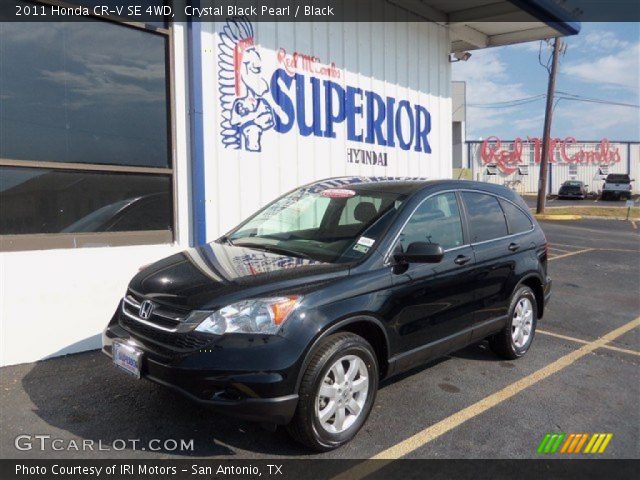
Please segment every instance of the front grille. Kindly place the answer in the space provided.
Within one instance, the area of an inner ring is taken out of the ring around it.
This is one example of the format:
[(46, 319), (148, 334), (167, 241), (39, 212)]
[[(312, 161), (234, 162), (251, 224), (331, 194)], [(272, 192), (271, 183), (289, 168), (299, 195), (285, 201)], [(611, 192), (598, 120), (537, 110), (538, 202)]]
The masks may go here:
[(166, 332), (137, 322), (122, 314), (120, 320), (120, 325), (128, 331), (135, 337), (139, 337), (143, 340), (147, 340), (175, 350), (186, 352), (200, 349), (209, 345), (213, 340), (212, 336), (205, 333), (195, 332), (182, 333)]
[(122, 310), (119, 322), (122, 327), (135, 337), (155, 343), (164, 348), (183, 352), (192, 351), (203, 348), (211, 343), (213, 339), (209, 334), (191, 331), (178, 331), (189, 313), (166, 306), (154, 303), (154, 307), (148, 318), (144, 319), (140, 317), (140, 306), (145, 299), (130, 291), (122, 301)]

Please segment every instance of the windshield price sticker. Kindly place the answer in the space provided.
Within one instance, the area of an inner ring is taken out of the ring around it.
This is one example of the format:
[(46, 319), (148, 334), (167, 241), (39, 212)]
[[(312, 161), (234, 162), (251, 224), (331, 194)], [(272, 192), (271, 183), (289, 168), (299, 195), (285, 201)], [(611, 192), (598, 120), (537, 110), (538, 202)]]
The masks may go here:
[(361, 236), (357, 241), (353, 248), (353, 250), (366, 254), (371, 247), (375, 242), (375, 240), (364, 236)]
[(339, 189), (327, 189), (320, 192), (320, 196), (331, 198), (349, 198), (355, 196), (356, 192), (354, 190), (346, 189)]
[(362, 245), (368, 247), (372, 247), (375, 242), (375, 240), (364, 236), (362, 236), (358, 239), (357, 244)]

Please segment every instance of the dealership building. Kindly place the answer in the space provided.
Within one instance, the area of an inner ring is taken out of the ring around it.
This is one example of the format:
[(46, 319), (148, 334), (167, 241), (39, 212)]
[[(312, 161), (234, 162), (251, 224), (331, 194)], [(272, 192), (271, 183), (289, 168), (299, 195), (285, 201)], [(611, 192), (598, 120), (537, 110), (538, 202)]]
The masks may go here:
[[(369, 4), (394, 22), (264, 23), (232, 18), (216, 23), (141, 24), (95, 18), (80, 23), (0, 23), (0, 365), (18, 364), (100, 347), (100, 333), (115, 310), (131, 277), (144, 265), (177, 252), (213, 240), (274, 198), (300, 185), (328, 177), (372, 176), (452, 178), (452, 118), (451, 53), (574, 34), (580, 29), (576, 23), (540, 20), (552, 14), (553, 1), (393, 1), (375, 0)], [(66, 0), (65, 4), (97, 4), (89, 0)]]
[[(582, 181), (587, 187), (588, 192), (598, 196), (603, 188), (604, 180), (608, 174), (627, 174), (633, 179), (640, 179), (640, 142), (600, 140), (578, 140), (572, 137), (562, 139), (556, 138), (551, 140), (547, 192), (557, 195), (563, 183), (572, 180)], [(466, 167), (469, 171), (468, 178), (508, 186), (522, 195), (536, 193), (538, 188), (542, 146), (542, 138), (529, 136), (512, 140), (503, 140), (496, 137), (490, 137), (482, 141), (466, 141), (466, 157), (468, 161)], [(631, 182), (633, 194), (640, 193), (638, 182)]]

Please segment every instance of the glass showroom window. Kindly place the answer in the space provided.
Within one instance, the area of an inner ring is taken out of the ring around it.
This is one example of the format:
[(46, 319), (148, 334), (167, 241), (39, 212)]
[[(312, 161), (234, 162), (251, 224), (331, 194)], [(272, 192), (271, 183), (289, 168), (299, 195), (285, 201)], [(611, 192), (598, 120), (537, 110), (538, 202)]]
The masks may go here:
[(0, 250), (17, 250), (41, 248), (68, 248), (82, 246), (141, 244), (172, 242), (173, 214), (168, 52), (169, 32), (163, 29), (150, 30), (104, 21), (88, 19), (82, 22), (64, 23), (3, 23), (0, 27)]

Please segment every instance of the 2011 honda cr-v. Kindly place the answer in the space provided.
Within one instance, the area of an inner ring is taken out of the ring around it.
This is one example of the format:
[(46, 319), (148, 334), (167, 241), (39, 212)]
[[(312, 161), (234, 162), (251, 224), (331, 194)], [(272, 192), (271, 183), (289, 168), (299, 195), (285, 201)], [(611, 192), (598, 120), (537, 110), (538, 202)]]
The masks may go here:
[(513, 360), (527, 353), (550, 294), (551, 282), (547, 275), (547, 241), (521, 198), (507, 188), (480, 182), (351, 177), (326, 180), (304, 186), (281, 197), (213, 243), (179, 253), (146, 267), (135, 276), (103, 336), (103, 351), (112, 357), (115, 364), (131, 374), (171, 387), (192, 399), (243, 418), (273, 424), (286, 424), (293, 437), (316, 450), (328, 450), (350, 441), (364, 424), (375, 400), (380, 380), (487, 337), (496, 354)]

